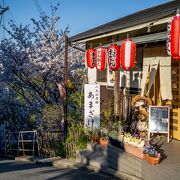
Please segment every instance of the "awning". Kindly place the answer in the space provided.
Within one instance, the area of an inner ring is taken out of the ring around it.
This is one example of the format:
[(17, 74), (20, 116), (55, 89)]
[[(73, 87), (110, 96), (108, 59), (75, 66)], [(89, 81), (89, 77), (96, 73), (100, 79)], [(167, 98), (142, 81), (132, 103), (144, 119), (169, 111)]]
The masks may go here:
[[(134, 37), (130, 38), (137, 44), (142, 44), (149, 43), (153, 42), (166, 41), (167, 37), (167, 31), (162, 31), (164, 32), (160, 32), (146, 35)], [(108, 43), (104, 45), (103, 46), (103, 47), (107, 47), (111, 45), (113, 43)], [(122, 41), (118, 41), (115, 43), (120, 44), (125, 40), (120, 40)]]

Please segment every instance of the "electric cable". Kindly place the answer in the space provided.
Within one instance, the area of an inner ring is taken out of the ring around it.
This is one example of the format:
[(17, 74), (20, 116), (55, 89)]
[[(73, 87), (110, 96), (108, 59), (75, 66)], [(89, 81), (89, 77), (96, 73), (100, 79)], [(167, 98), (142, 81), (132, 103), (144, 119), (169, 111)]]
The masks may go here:
[(39, 0), (34, 0), (35, 4), (36, 7), (38, 11), (41, 18), (45, 17), (46, 15), (44, 11), (42, 9), (38, 1)]
[[(5, 28), (4, 30), (5, 24), (5, 17), (3, 13), (2, 17), (3, 27), (3, 39), (5, 39)], [(3, 10), (5, 6), (5, 4), (4, 0), (3, 1)]]

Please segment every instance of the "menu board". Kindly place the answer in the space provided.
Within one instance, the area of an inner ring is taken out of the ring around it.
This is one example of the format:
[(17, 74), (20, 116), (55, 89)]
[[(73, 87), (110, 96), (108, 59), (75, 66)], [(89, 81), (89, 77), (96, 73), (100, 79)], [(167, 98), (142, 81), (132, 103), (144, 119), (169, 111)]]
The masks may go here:
[(169, 136), (169, 123), (170, 115), (170, 111), (168, 106), (150, 106), (149, 109), (149, 136), (150, 138), (150, 133), (168, 133), (168, 138)]

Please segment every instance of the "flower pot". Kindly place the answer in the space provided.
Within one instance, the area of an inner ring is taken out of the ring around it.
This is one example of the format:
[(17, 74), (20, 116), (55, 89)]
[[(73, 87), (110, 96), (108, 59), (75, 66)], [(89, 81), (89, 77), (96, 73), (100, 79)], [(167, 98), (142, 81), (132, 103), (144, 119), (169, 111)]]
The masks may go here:
[(153, 165), (159, 164), (160, 158), (161, 157), (150, 157), (149, 155), (145, 154), (144, 153), (144, 157), (147, 161), (149, 163)]
[(100, 139), (99, 142), (100, 145), (106, 146), (108, 144), (108, 140)]
[(141, 159), (144, 159), (143, 148), (139, 148), (134, 146), (127, 143), (124, 143), (124, 147), (125, 151), (126, 152), (137, 157)]

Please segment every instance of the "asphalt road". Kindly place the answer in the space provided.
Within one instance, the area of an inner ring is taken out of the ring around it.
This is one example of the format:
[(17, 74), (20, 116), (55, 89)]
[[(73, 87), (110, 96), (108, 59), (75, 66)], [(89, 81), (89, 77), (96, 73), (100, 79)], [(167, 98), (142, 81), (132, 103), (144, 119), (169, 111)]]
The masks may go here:
[(67, 168), (61, 169), (44, 165), (22, 162), (18, 162), (14, 160), (4, 160), (0, 159), (0, 180), (118, 180), (118, 178), (103, 174), (94, 172), (83, 168), (79, 169), (73, 169)]

